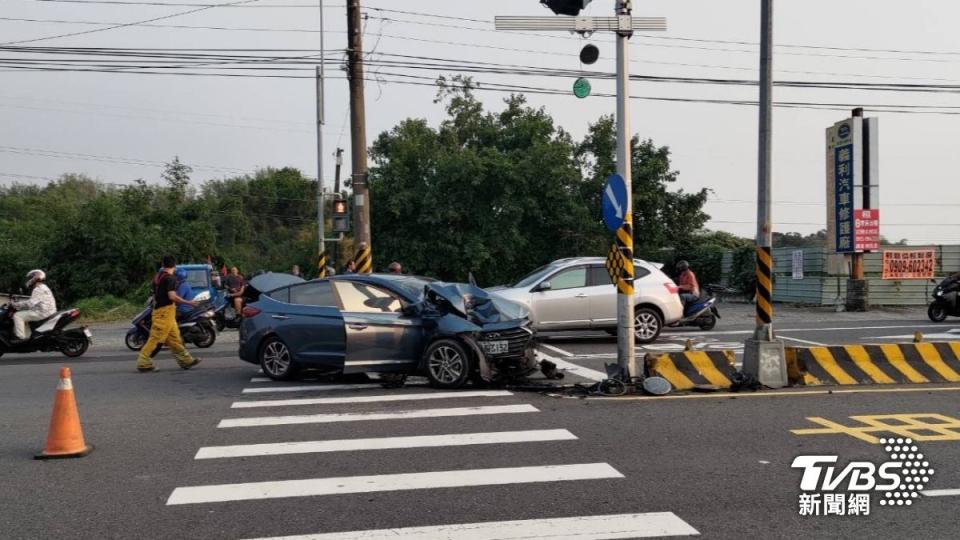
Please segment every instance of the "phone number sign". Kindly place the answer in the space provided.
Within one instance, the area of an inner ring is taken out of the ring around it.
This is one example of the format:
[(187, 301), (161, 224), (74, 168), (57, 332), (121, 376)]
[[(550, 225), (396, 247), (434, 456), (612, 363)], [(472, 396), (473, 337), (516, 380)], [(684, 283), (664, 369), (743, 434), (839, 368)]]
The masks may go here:
[(882, 279), (889, 280), (930, 279), (934, 277), (936, 261), (936, 252), (932, 250), (911, 250), (883, 251)]

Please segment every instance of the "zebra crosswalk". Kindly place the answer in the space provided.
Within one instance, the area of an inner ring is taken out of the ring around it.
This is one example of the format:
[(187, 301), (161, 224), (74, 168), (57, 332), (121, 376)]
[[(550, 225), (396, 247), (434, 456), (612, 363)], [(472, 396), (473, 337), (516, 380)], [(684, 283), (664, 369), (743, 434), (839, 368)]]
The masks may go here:
[[(168, 508), (197, 508), (221, 504), (252, 504), (295, 499), (333, 503), (337, 498), (362, 494), (431, 493), (454, 489), (463, 494), (477, 489), (477, 496), (496, 486), (573, 485), (583, 482), (623, 482), (626, 476), (609, 463), (597, 460), (550, 459), (553, 454), (570, 451), (564, 445), (578, 445), (579, 437), (568, 429), (535, 425), (515, 429), (528, 421), (537, 423), (538, 408), (509, 391), (480, 389), (446, 393), (424, 388), (387, 389), (375, 384), (281, 384), (255, 377), (240, 393), (244, 398), (231, 404), (230, 413), (217, 424), (216, 437), (235, 443), (200, 447), (195, 456), (196, 467), (214, 463), (218, 482), (201, 482), (175, 487), (165, 501)], [(342, 524), (330, 530), (325, 519), (317, 518), (312, 530), (289, 531), (290, 523), (276, 522), (278, 536), (264, 538), (336, 540), (390, 538), (491, 540), (495, 539), (550, 538), (604, 539), (698, 535), (696, 530), (671, 512), (598, 515), (570, 515), (557, 518), (451, 523), (455, 515), (440, 519), (428, 513), (418, 526), (380, 529), (359, 524), (357, 530), (343, 530)], [(406, 451), (425, 458), (415, 468), (404, 470), (404, 462), (382, 457), (385, 453)], [(472, 448), (459, 459), (431, 466), (430, 452), (444, 452)], [(292, 475), (261, 478), (261, 464), (269, 467), (266, 471), (292, 471)], [(512, 451), (518, 456), (541, 456), (537, 464), (507, 459)], [(246, 474), (250, 469), (230, 464), (248, 464), (255, 459), (258, 475)], [(335, 463), (349, 456), (349, 470), (338, 470)], [(311, 464), (301, 470), (289, 468), (292, 462)], [(279, 410), (283, 414), (263, 417), (265, 410)], [(504, 505), (504, 516), (517, 517), (509, 506)], [(509, 422), (495, 422), (495, 418), (516, 419)], [(410, 498), (410, 513), (418, 505)], [(491, 423), (504, 429), (489, 429)], [(238, 477), (230, 471), (246, 473)]]

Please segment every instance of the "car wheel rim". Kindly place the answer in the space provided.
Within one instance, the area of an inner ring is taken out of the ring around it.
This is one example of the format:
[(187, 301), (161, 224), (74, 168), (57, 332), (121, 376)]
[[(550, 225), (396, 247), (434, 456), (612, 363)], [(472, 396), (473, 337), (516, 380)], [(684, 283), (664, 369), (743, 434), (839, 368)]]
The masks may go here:
[(659, 322), (656, 316), (649, 312), (645, 311), (638, 313), (635, 319), (635, 332), (636, 336), (642, 339), (651, 339), (655, 337), (659, 328)]
[(289, 352), (285, 345), (279, 342), (272, 342), (265, 347), (263, 358), (263, 366), (267, 373), (274, 375), (283, 375), (289, 369), (290, 363), (290, 359)]
[(457, 381), (462, 375), (464, 368), (464, 361), (462, 355), (450, 346), (440, 346), (435, 349), (430, 356), (429, 363), (430, 372), (437, 381), (447, 384)]

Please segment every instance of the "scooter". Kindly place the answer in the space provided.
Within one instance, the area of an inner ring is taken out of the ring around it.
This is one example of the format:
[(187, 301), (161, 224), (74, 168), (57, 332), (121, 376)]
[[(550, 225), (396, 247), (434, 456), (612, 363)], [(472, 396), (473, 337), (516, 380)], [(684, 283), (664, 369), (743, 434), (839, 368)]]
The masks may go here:
[(214, 304), (215, 321), (219, 332), (226, 328), (238, 329), (242, 322), (242, 315), (236, 311), (233, 302), (234, 296), (224, 295)]
[[(932, 295), (933, 299), (928, 308), (928, 316), (931, 321), (936, 322), (943, 322), (949, 316), (960, 317), (960, 302), (958, 302), (958, 293), (960, 293), (960, 273), (948, 277), (935, 286)], [(936, 283), (935, 279), (930, 281)]]
[(695, 326), (706, 331), (711, 330), (715, 327), (717, 322), (721, 317), (715, 304), (717, 303), (716, 293), (727, 290), (726, 288), (718, 285), (708, 285), (706, 288), (707, 296), (703, 296), (695, 301), (685, 305), (683, 318), (667, 326), (670, 327)]
[(29, 338), (22, 342), (14, 342), (13, 325), (13, 314), (17, 311), (11, 304), (0, 305), (0, 357), (5, 353), (28, 353), (40, 351), (45, 352), (58, 351), (70, 358), (82, 356), (92, 343), (92, 334), (86, 327), (66, 329), (64, 328), (79, 317), (80, 311), (75, 308), (58, 312), (44, 320), (29, 323), (31, 334)]
[[(208, 301), (204, 301), (188, 313), (177, 316), (179, 330), (184, 343), (192, 343), (200, 348), (208, 348), (214, 345), (217, 333), (215, 328), (213, 307)], [(141, 350), (148, 340), (152, 324), (152, 314), (154, 306), (152, 297), (142, 312), (135, 317), (125, 337), (125, 343), (128, 348), (135, 351)]]

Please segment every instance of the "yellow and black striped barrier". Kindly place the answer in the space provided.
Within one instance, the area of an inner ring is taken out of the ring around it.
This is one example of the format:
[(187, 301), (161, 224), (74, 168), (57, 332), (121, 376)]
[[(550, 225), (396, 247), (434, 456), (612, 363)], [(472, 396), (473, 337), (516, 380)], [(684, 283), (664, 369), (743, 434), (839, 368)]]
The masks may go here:
[(950, 342), (936, 343), (923, 343), (831, 346), (827, 347), (785, 347), (788, 374), (791, 384), (812, 386), (817, 385), (902, 384), (960, 382), (960, 342)]
[(327, 270), (327, 255), (325, 251), (319, 254), (318, 261), (318, 279), (322, 279), (326, 277)]
[(632, 224), (629, 217), (617, 231), (615, 241), (608, 255), (605, 265), (612, 281), (617, 287), (619, 293), (632, 296), (634, 292), (634, 280), (633, 251)]
[(368, 245), (362, 244), (356, 253), (353, 260), (355, 264), (355, 271), (358, 273), (372, 273), (372, 255), (371, 250)]
[(757, 246), (756, 251), (756, 315), (757, 325), (759, 326), (771, 323), (773, 316), (773, 308), (772, 299), (773, 295), (772, 276), (772, 272), (773, 264), (771, 254), (771, 248), (768, 246)]
[(733, 383), (732, 379), (736, 371), (735, 364), (735, 355), (733, 351), (686, 351), (684, 352), (659, 354), (653, 353), (647, 354), (645, 359), (646, 375), (662, 377), (668, 380), (676, 391), (691, 390), (697, 386), (708, 385), (714, 386), (724, 389), (729, 389)]

